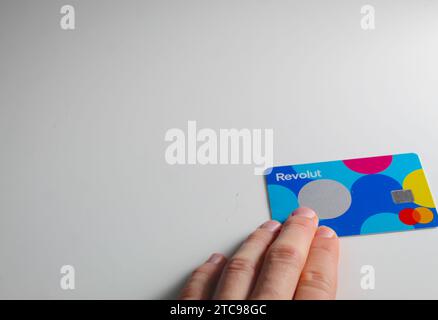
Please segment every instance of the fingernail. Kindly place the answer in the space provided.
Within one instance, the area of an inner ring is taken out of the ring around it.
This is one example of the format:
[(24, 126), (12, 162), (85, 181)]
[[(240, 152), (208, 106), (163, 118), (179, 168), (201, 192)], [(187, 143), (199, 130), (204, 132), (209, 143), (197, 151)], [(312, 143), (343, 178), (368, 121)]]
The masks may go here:
[(335, 236), (335, 232), (330, 228), (326, 227), (321, 227), (317, 229), (316, 235), (317, 237), (330, 238), (334, 237)]
[(210, 257), (207, 261), (207, 262), (215, 264), (219, 264), (223, 258), (223, 256), (221, 254), (215, 253), (210, 256)]
[(295, 216), (305, 217), (308, 218), (312, 219), (316, 217), (316, 214), (312, 209), (304, 207), (300, 207), (294, 211), (292, 215)]
[(270, 221), (267, 221), (260, 226), (261, 229), (266, 229), (272, 232), (276, 231), (277, 230), (281, 227), (281, 225), (278, 221), (272, 220), (268, 220)]

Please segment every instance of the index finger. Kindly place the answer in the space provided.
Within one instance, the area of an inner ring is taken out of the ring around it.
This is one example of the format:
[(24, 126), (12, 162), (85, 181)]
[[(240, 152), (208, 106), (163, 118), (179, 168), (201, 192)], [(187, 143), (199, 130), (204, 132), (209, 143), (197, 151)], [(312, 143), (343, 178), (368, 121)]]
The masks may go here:
[(336, 297), (337, 278), (339, 253), (339, 240), (335, 232), (331, 229), (327, 227), (319, 227), (311, 245), (308, 257), (300, 278), (295, 294), (294, 299), (299, 300), (310, 300), (333, 299)]

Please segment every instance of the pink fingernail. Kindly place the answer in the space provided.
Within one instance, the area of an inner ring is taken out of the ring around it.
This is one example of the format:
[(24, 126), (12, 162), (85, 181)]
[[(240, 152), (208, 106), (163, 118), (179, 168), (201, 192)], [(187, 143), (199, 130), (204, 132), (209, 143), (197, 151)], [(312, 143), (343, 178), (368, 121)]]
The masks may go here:
[(326, 227), (319, 227), (316, 233), (316, 237), (331, 238), (335, 236), (335, 232), (330, 228)]
[(218, 264), (222, 261), (223, 257), (221, 254), (215, 253), (210, 256), (210, 258), (206, 261), (209, 263)]
[(308, 218), (312, 219), (316, 217), (316, 213), (311, 209), (306, 207), (300, 207), (294, 211), (292, 215), (295, 216), (299, 216)]
[(281, 224), (277, 221), (273, 220), (269, 220), (262, 224), (260, 228), (262, 229), (266, 229), (272, 232), (274, 232), (278, 230), (281, 226)]

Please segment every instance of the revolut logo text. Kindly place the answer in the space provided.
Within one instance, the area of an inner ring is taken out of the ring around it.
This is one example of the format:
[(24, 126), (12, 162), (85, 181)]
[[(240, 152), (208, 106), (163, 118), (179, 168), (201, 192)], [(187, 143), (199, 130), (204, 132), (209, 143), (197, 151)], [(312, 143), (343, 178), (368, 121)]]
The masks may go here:
[(276, 180), (279, 181), (285, 181), (302, 179), (315, 178), (322, 178), (321, 171), (319, 170), (312, 171), (308, 170), (307, 171), (293, 174), (294, 173), (288, 174), (280, 173), (276, 173)]

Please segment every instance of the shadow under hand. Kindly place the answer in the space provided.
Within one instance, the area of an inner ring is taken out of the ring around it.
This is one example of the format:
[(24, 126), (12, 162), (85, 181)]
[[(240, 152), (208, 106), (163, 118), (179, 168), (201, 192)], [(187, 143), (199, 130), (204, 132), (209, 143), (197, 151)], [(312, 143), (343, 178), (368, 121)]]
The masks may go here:
[[(162, 300), (173, 300), (178, 299), (181, 291), (186, 283), (189, 279), (191, 275), (191, 273), (195, 270), (190, 270), (190, 271), (181, 277), (177, 282), (170, 286), (169, 287), (162, 295), (156, 297), (155, 299)], [(240, 247), (243, 241), (243, 240), (233, 246), (225, 255), (229, 257)], [(202, 263), (198, 264), (201, 265)]]

